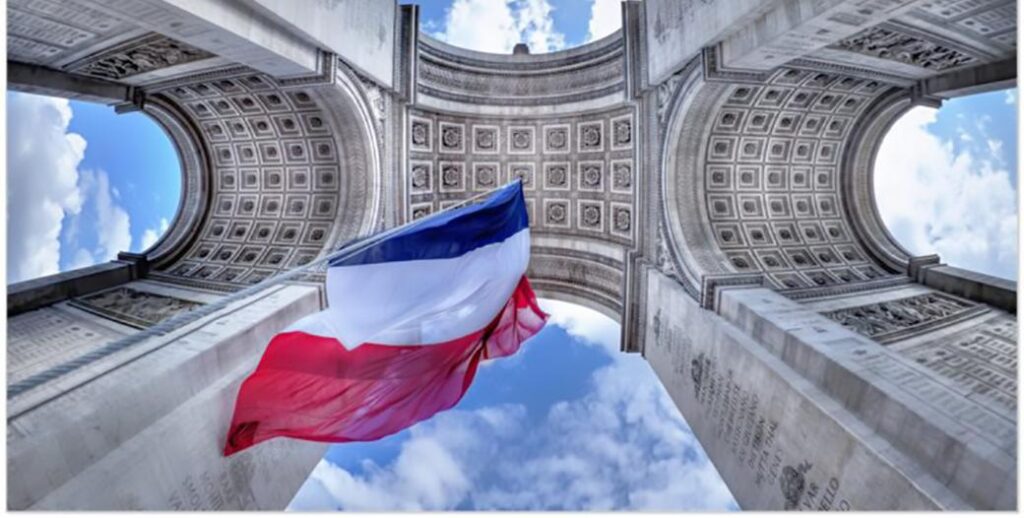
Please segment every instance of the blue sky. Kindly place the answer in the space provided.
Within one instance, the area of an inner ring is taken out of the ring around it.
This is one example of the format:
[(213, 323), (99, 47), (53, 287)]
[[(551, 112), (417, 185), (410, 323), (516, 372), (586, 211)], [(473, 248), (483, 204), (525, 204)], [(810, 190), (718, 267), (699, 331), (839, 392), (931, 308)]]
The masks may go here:
[(369, 444), (334, 444), (291, 503), (290, 510), (542, 509), (547, 510), (587, 509), (708, 510), (738, 509), (734, 500), (648, 364), (638, 355), (618, 352), (618, 325), (596, 312), (564, 303), (541, 301), (553, 320), (514, 357), (495, 361), (481, 369), (465, 398), (454, 409), (397, 434)]
[(532, 53), (550, 52), (579, 45), (607, 35), (618, 29), (621, 23), (620, 0), (509, 0), (505, 2), (498, 0), (429, 0), (410, 2), (404, 0), (400, 3), (416, 3), (420, 5), (420, 29), (451, 44), (486, 52), (509, 53), (516, 43), (524, 42), (529, 44)]
[[(67, 130), (82, 135), (96, 135), (105, 134), (105, 138), (88, 139), (88, 147), (79, 168), (99, 176), (105, 173), (109, 179), (113, 195), (111, 201), (129, 214), (129, 234), (132, 243), (126, 248), (132, 251), (139, 251), (149, 247), (166, 229), (176, 213), (181, 192), (180, 163), (176, 152), (161, 128), (146, 115), (139, 112), (116, 115), (111, 107), (91, 103), (72, 101), (71, 106), (74, 115)], [(72, 232), (73, 226), (69, 223), (62, 235), (62, 246), (76, 250), (87, 250), (95, 260), (106, 251), (92, 234)], [(98, 204), (89, 204), (87, 195), (86, 214), (98, 214), (101, 208)], [(61, 267), (71, 267), (70, 262), (64, 262)], [(74, 261), (74, 255), (61, 259)]]
[[(618, 325), (594, 311), (546, 300), (543, 307), (553, 314), (551, 324), (514, 356), (483, 367), (466, 397), (456, 407), (410, 429), (372, 443), (333, 445), (291, 504), (292, 509), (708, 509), (735, 509), (735, 503), (648, 365), (638, 356), (618, 353)], [(180, 194), (180, 169), (174, 149), (157, 125), (141, 114), (115, 115), (110, 107), (8, 92), (8, 283), (114, 259), (118, 250), (141, 250), (156, 241), (173, 219)], [(1016, 279), (1017, 266), (1016, 89), (948, 101), (942, 109), (916, 108), (895, 125), (879, 154), (875, 175), (878, 204), (890, 231), (915, 254), (938, 252), (948, 263)], [(453, 44), (484, 51), (508, 53), (516, 42), (527, 41), (534, 53), (559, 50), (601, 37), (619, 28), (619, 0), (422, 0), (421, 29)]]

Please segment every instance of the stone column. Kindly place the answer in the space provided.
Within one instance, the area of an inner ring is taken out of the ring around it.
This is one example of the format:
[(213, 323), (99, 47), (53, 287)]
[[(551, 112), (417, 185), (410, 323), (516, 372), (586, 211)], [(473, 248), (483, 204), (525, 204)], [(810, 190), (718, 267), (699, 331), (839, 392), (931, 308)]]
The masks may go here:
[(284, 509), (325, 451), (323, 444), (293, 440), (275, 439), (225, 459), (221, 453), (239, 384), (254, 367), (270, 337), (284, 326), (321, 307), (319, 288), (308, 285), (277, 285), (166, 335), (155, 337), (103, 358), (8, 400), (8, 505), (10, 509), (168, 510), (189, 509)]
[(911, 361), (767, 288), (741, 286), (720, 288), (714, 311), (702, 310), (677, 282), (650, 268), (645, 273), (647, 311), (644, 354), (691, 426), (742, 508), (751, 509), (1011, 509), (1016, 506), (1015, 446), (1016, 423), (969, 399)]

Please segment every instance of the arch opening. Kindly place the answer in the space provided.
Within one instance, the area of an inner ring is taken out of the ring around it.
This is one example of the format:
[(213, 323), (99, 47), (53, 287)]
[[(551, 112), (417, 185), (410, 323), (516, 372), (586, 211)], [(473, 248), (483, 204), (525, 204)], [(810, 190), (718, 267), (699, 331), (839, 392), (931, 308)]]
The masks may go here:
[(937, 254), (944, 263), (1010, 279), (1017, 278), (1016, 137), (1016, 89), (955, 98), (938, 107), (918, 106), (905, 110), (886, 131), (874, 158), (872, 179), (873, 199), (887, 236), (910, 257)]
[(551, 54), (579, 48), (617, 32), (621, 26), (621, 3), (614, 0), (572, 1), (556, 0), (542, 0), (503, 2), (498, 3), (485, 0), (460, 0), (443, 5), (439, 3), (404, 0), (403, 3), (420, 3), (421, 35), (438, 39), (461, 49), (495, 55), (522, 54), (527, 48), (530, 55)]
[(11, 110), (8, 119), (8, 204), (8, 282), (17, 282), (110, 261), (122, 252), (145, 252), (161, 240), (182, 212), (184, 177), (180, 150), (172, 134), (157, 116), (141, 111), (118, 114), (113, 107), (96, 103), (15, 92), (6, 97)]

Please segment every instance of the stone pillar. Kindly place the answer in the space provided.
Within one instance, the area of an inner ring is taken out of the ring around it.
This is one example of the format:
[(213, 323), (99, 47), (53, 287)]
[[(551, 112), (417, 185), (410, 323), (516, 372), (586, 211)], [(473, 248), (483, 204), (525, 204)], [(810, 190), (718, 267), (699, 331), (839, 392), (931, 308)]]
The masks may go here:
[(769, 289), (743, 286), (719, 288), (715, 312), (702, 310), (677, 282), (650, 268), (645, 274), (647, 310), (644, 354), (695, 432), (705, 450), (743, 509), (1013, 509), (1016, 505), (1015, 445), (1016, 422), (951, 388), (931, 372), (876, 343)]
[(220, 455), (240, 381), (253, 369), (270, 337), (289, 323), (321, 307), (319, 288), (307, 285), (277, 285), (164, 336), (150, 338), (8, 400), (8, 505), (10, 509), (168, 510), (189, 509), (284, 509), (325, 451), (323, 444), (283, 439), (270, 441), (226, 459)]

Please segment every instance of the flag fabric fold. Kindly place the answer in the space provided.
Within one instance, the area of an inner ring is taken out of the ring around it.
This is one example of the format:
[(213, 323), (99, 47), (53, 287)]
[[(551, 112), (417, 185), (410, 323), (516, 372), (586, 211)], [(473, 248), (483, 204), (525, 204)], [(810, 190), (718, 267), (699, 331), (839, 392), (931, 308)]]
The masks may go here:
[(327, 273), (327, 309), (301, 319), (271, 340), (255, 371), (241, 384), (224, 451), (227, 456), (277, 436), (325, 442), (371, 441), (394, 433), (456, 405), (470, 386), (480, 361), (511, 355), (543, 327), (548, 316), (540, 309), (525, 274), (529, 259), (529, 229), (521, 187), (518, 182), (494, 192), (484, 202), (419, 220), (392, 234), (330, 261)]

